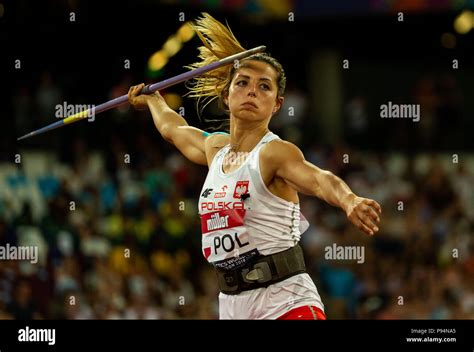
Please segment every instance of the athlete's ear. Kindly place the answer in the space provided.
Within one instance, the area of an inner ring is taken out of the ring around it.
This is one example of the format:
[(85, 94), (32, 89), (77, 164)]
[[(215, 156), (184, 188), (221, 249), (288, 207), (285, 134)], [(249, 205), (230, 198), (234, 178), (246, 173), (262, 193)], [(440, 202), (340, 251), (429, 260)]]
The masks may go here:
[(229, 98), (228, 100), (229, 94), (229, 90), (225, 90), (224, 92), (223, 90), (223, 96), (222, 94), (223, 99), (222, 100), (225, 105), (228, 109), (229, 105)]
[(274, 115), (280, 110), (283, 105), (284, 101), (284, 97), (282, 96), (281, 96), (277, 98), (275, 106), (272, 112), (272, 115)]

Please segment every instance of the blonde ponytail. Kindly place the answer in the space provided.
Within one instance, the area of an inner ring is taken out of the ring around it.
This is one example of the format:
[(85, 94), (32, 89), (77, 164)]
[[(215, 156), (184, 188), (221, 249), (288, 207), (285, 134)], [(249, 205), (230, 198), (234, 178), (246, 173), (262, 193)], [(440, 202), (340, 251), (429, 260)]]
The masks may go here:
[[(246, 50), (241, 45), (232, 32), (228, 25), (225, 26), (207, 13), (203, 13), (202, 17), (198, 18), (192, 26), (204, 45), (199, 47), (199, 61), (188, 66), (186, 68), (193, 69), (201, 67), (217, 61), (223, 58)], [(198, 98), (198, 104), (201, 99), (205, 99), (205, 103), (202, 109), (216, 98), (220, 97), (223, 90), (228, 84), (229, 76), (232, 65), (228, 65), (223, 67), (213, 70), (193, 79), (187, 86), (190, 90), (187, 94), (189, 97)]]

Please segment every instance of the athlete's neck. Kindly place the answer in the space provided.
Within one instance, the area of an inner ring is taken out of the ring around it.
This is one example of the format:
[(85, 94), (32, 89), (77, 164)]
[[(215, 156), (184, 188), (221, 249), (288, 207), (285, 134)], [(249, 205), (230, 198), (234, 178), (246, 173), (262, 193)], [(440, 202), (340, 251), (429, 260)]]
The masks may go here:
[(268, 121), (258, 121), (254, 122), (231, 118), (230, 121), (230, 141), (231, 149), (236, 152), (250, 152), (258, 143), (262, 139), (265, 134), (269, 132), (268, 125)]

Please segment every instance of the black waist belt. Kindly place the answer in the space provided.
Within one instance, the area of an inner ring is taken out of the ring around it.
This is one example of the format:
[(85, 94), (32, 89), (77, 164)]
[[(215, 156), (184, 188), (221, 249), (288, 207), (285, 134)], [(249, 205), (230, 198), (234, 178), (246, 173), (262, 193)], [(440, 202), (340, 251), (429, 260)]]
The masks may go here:
[(227, 270), (216, 267), (219, 288), (222, 293), (229, 294), (237, 294), (243, 291), (252, 290), (257, 288), (266, 287), (270, 285), (284, 280), (295, 275), (306, 272), (303, 254), (301, 248), (298, 244), (287, 250), (267, 256), (260, 256), (255, 260), (245, 266), (231, 270)]

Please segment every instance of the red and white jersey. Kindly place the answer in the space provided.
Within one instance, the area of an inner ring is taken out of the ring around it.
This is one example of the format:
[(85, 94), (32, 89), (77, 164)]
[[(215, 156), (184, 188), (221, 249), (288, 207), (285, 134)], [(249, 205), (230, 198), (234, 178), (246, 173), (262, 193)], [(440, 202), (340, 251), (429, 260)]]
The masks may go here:
[[(259, 162), (259, 150), (267, 143), (280, 137), (269, 131), (248, 155), (238, 168), (228, 173), (222, 172), (223, 160), (230, 148), (229, 144), (223, 147), (215, 156), (210, 166), (209, 171), (201, 192), (198, 205), (202, 228), (202, 251), (205, 258), (215, 266), (226, 269), (232, 269), (243, 265), (252, 258), (260, 254), (269, 255), (291, 248), (299, 242), (301, 234), (308, 228), (309, 224), (300, 213), (299, 205), (276, 196), (268, 190), (261, 176)], [(235, 295), (220, 294), (220, 317), (224, 319), (272, 319), (277, 318), (292, 309), (304, 305), (314, 305), (323, 310), (323, 306), (315, 286), (308, 274), (300, 274), (268, 287), (245, 292)]]

